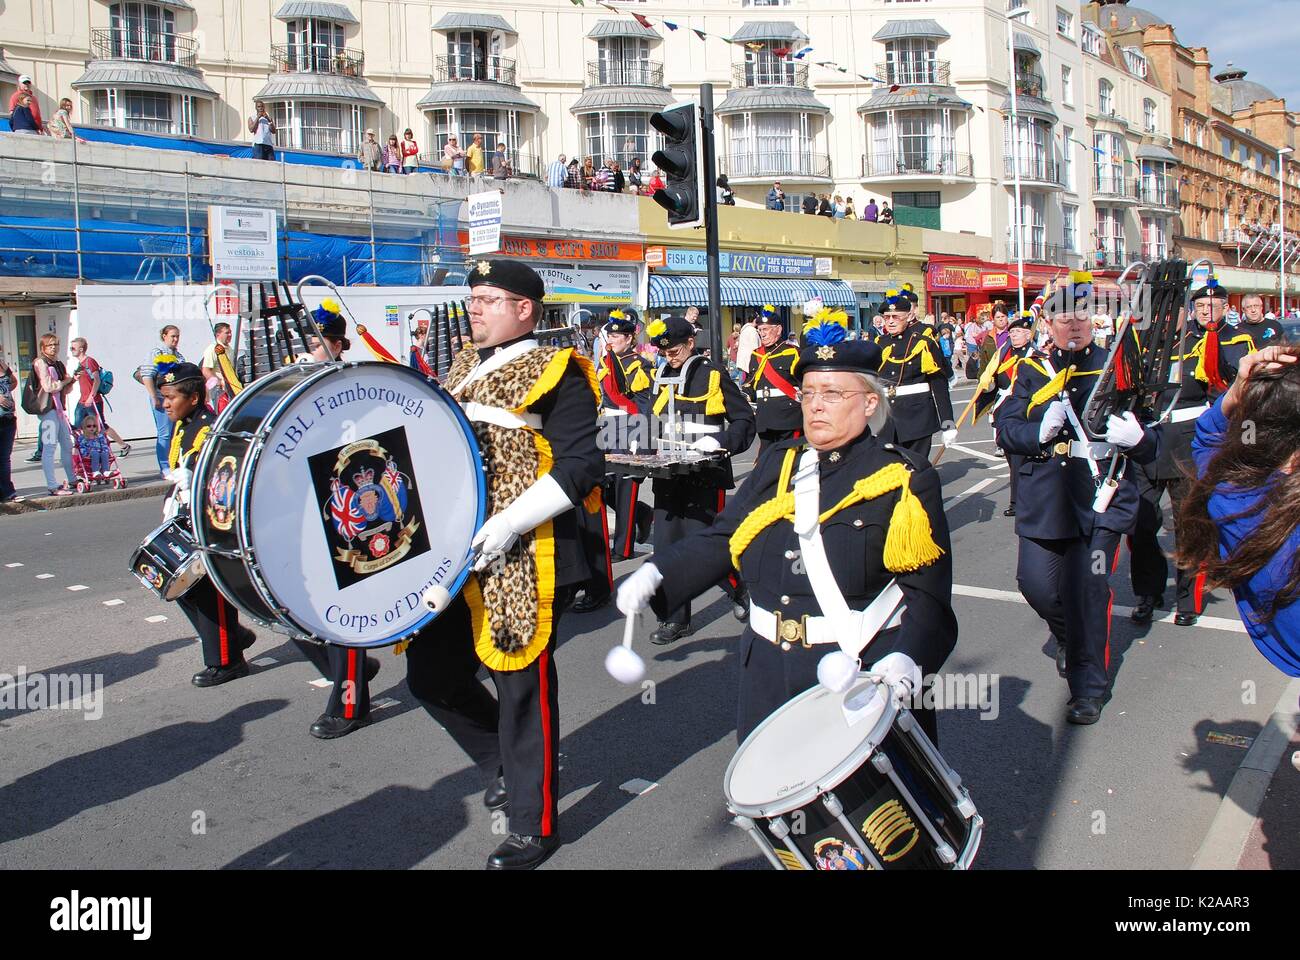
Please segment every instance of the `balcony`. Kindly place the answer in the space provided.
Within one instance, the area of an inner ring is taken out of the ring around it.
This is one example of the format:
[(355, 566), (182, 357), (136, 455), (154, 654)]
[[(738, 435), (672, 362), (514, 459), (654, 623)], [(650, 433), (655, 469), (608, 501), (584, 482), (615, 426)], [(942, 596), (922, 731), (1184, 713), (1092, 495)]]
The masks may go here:
[(942, 60), (932, 60), (915, 62), (877, 62), (875, 76), (881, 79), (888, 85), (910, 86), (927, 85), (950, 86), (950, 61)]
[(586, 62), (586, 87), (607, 86), (643, 86), (660, 88), (664, 87), (663, 64), (646, 60), (600, 60)]
[[(1037, 187), (1046, 186), (1052, 189), (1064, 189), (1063, 171), (1061, 165), (1044, 154), (1032, 154), (1019, 157), (1019, 173), (1022, 186)], [(1016, 165), (1013, 158), (1009, 153), (1004, 158), (1004, 182), (1009, 184), (1014, 181)]]
[(755, 87), (780, 86), (808, 88), (809, 84), (809, 68), (808, 64), (769, 55), (760, 55), (752, 60), (733, 65), (732, 72), (733, 86), (750, 88)]
[[(1042, 240), (1030, 239), (1023, 243), (1024, 260), (1028, 263), (1059, 265), (1064, 265), (1066, 259), (1076, 256), (1062, 244), (1048, 243)], [(1006, 238), (1006, 259), (1009, 264), (1019, 262), (1019, 251), (1012, 235), (1012, 231), (1008, 231)]]
[(887, 151), (862, 156), (861, 181), (895, 181), (919, 178), (937, 177), (944, 179), (971, 178), (973, 174), (972, 155), (962, 153), (940, 152)]
[(131, 61), (164, 64), (195, 69), (197, 60), (197, 43), (193, 38), (149, 31), (124, 29), (93, 29), (91, 33), (91, 52), (95, 60)]
[(831, 163), (828, 155), (816, 153), (796, 152), (792, 150), (760, 152), (732, 149), (719, 154), (719, 173), (726, 174), (733, 184), (744, 179), (827, 180), (831, 179)]
[(1173, 177), (1167, 180), (1143, 178), (1137, 182), (1139, 207), (1169, 211), (1178, 211), (1180, 207), (1180, 196), (1178, 187)]
[(483, 56), (475, 59), (467, 55), (459, 57), (440, 56), (435, 59), (434, 82), (475, 81), (484, 81), (517, 86), (516, 60), (495, 55)]
[(364, 56), (362, 51), (331, 46), (327, 44), (298, 45), (272, 44), (271, 57), (274, 71), (281, 73), (301, 73), (324, 74), (359, 79), (363, 74)]
[(1029, 97), (1041, 100), (1045, 100), (1046, 83), (1040, 74), (1018, 74), (1016, 78), (1016, 93), (1018, 97)]
[(1092, 268), (1100, 270), (1124, 270), (1128, 265), (1128, 259), (1125, 248), (1121, 245), (1108, 249), (1101, 249), (1094, 252), (1090, 259)]
[(1124, 203), (1136, 203), (1138, 199), (1137, 181), (1124, 177), (1120, 172), (1094, 171), (1093, 184), (1093, 198), (1095, 202), (1102, 202), (1107, 204)]

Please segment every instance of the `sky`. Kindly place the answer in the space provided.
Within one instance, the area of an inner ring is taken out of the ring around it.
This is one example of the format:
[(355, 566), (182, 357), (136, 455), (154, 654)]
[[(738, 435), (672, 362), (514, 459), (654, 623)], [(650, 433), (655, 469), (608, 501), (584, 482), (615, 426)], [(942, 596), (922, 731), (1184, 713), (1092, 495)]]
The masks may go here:
[(1186, 46), (1208, 46), (1214, 73), (1222, 72), (1231, 60), (1235, 68), (1247, 70), (1247, 79), (1260, 83), (1286, 99), (1289, 111), (1300, 111), (1300, 71), (1295, 70), (1295, 59), (1300, 49), (1300, 0), (1137, 0), (1133, 5), (1146, 9), (1174, 26), (1178, 39)]

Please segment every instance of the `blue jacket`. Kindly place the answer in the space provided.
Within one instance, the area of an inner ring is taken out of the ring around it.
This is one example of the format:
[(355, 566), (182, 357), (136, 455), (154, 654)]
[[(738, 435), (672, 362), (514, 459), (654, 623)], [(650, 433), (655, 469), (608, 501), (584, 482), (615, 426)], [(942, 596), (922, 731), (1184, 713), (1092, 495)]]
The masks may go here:
[(767, 196), (766, 205), (766, 209), (773, 210), (783, 211), (785, 207), (784, 198), (777, 195), (776, 188), (771, 188)]
[[(1258, 650), (1276, 667), (1289, 676), (1300, 676), (1300, 601), (1281, 608), (1270, 624), (1257, 623), (1255, 616), (1287, 582), (1293, 558), (1300, 549), (1300, 528), (1293, 530), (1286, 544), (1246, 583), (1233, 590), (1241, 619)], [(1226, 485), (1219, 485), (1208, 501), (1208, 510), (1219, 531), (1220, 555), (1227, 558), (1257, 527), (1264, 513), (1256, 505), (1270, 493), (1268, 487), (1237, 491)], [(1222, 411), (1222, 397), (1197, 419), (1192, 450), (1198, 476), (1204, 476), (1209, 463), (1221, 445), (1229, 423)]]

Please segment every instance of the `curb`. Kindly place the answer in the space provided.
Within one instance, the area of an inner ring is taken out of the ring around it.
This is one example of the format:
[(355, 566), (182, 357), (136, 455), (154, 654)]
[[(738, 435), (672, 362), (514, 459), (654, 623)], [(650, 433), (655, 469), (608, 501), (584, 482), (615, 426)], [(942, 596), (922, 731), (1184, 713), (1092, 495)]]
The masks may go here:
[(1264, 727), (1256, 738), (1230, 783), (1225, 795), (1204, 839), (1191, 864), (1192, 870), (1236, 870), (1266, 794), (1281, 759), (1297, 729), (1295, 719), (1297, 698), (1300, 698), (1300, 679), (1292, 679), (1284, 689)]
[(133, 486), (129, 485), (123, 489), (106, 490), (66, 497), (50, 496), (32, 497), (20, 502), (10, 502), (0, 503), (0, 515), (15, 515), (70, 508), (153, 497), (160, 497), (173, 485), (169, 482), (160, 480)]

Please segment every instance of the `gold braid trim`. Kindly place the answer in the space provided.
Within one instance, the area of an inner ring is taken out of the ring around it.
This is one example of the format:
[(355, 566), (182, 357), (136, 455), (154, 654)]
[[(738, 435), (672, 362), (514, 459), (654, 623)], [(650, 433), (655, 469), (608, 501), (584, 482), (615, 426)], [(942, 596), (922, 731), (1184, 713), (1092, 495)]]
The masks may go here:
[[(680, 394), (675, 395), (677, 402), (699, 403), (705, 402), (705, 415), (725, 415), (725, 401), (721, 389), (721, 376), (718, 370), (711, 370), (707, 390), (704, 395), (692, 397)], [(658, 416), (668, 403), (669, 392), (676, 389), (671, 386), (659, 390), (652, 412)]]
[(921, 370), (923, 374), (928, 375), (939, 371), (940, 367), (934, 360), (927, 341), (924, 337), (906, 355), (899, 359), (894, 359), (892, 355), (892, 345), (886, 347), (882, 357), (882, 362), (903, 365), (921, 355)]
[[(934, 541), (930, 519), (919, 499), (910, 490), (910, 470), (904, 463), (892, 463), (855, 483), (852, 492), (819, 515), (819, 523), (823, 523), (845, 508), (900, 489), (901, 494), (891, 516), (884, 547), (883, 561), (887, 570), (896, 573), (912, 572), (937, 560), (944, 552)], [(740, 558), (758, 534), (781, 519), (793, 520), (795, 494), (787, 488), (797, 449), (788, 452), (782, 468), (777, 495), (751, 512), (740, 525), (729, 542), (733, 566), (738, 570)]]
[(1050, 378), (1048, 382), (1033, 394), (1026, 410), (1026, 414), (1037, 406), (1058, 396), (1066, 384), (1070, 372), (1068, 368), (1060, 371)]

